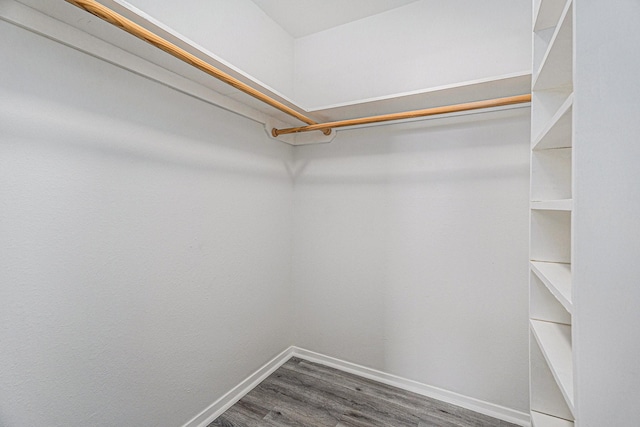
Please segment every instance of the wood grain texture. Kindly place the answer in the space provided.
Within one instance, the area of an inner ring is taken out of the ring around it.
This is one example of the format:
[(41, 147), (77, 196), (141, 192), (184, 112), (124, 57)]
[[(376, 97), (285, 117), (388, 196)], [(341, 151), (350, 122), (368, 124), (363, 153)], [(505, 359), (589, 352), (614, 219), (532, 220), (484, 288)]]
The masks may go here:
[(449, 404), (308, 361), (293, 357), (207, 427), (252, 427), (256, 426), (277, 427), (287, 426), (308, 427), (516, 427), (513, 424)]

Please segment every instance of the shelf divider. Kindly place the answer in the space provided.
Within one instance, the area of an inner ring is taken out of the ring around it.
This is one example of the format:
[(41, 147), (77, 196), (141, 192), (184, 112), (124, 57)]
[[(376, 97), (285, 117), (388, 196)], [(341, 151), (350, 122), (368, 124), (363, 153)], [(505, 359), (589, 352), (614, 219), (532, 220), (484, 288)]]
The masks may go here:
[(568, 211), (572, 211), (573, 205), (573, 199), (561, 199), (559, 200), (531, 201), (530, 208), (534, 210), (549, 210)]

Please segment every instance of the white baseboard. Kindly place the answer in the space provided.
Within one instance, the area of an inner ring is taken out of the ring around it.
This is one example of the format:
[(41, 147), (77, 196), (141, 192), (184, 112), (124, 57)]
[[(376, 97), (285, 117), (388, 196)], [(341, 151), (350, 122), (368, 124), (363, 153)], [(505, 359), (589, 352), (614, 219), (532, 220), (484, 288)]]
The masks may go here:
[(449, 391), (410, 380), (363, 366), (297, 347), (293, 347), (293, 356), (337, 369), (392, 386), (418, 394), (458, 406), (521, 426), (530, 427), (530, 418), (529, 414), (473, 398)]
[(431, 386), (356, 364), (297, 347), (293, 346), (287, 349), (268, 362), (223, 396), (213, 403), (207, 408), (184, 425), (182, 427), (205, 427), (213, 421), (292, 357), (297, 357), (309, 361), (317, 363), (418, 394), (458, 406), (502, 420), (525, 427), (531, 426), (529, 414)]
[(217, 400), (199, 414), (181, 427), (205, 427), (212, 422), (239, 400), (275, 371), (293, 356), (294, 347), (289, 347), (264, 365), (223, 396)]

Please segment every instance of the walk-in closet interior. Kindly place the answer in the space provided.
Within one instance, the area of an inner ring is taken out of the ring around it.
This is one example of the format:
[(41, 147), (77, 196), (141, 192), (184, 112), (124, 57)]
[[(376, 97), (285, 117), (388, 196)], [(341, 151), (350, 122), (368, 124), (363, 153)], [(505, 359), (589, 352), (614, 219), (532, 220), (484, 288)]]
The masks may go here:
[[(0, 426), (156, 426), (160, 427), (253, 426), (437, 426), (634, 427), (640, 425), (640, 37), (639, 1), (529, 0), (0, 0)], [(264, 391), (291, 400), (260, 412), (253, 401)], [(312, 392), (300, 375), (323, 387), (338, 387), (339, 405), (323, 400), (334, 391)], [(317, 405), (320, 421), (314, 425), (297, 403)], [(247, 421), (223, 417), (239, 405), (250, 410)], [(301, 398), (277, 391), (278, 383), (288, 381)]]

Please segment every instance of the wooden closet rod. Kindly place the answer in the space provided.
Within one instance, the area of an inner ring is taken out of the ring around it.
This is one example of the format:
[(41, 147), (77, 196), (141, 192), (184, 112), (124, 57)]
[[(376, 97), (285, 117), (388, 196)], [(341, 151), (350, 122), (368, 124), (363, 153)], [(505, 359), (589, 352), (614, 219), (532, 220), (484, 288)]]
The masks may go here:
[(523, 103), (527, 103), (531, 101), (531, 94), (520, 95), (493, 99), (460, 104), (389, 114), (352, 119), (324, 123), (300, 127), (281, 129), (272, 128), (272, 134), (274, 137), (287, 134), (342, 127), (352, 126), (382, 122), (414, 118), (451, 113), (509, 105)]
[(281, 129), (272, 128), (272, 133), (274, 137), (281, 135), (319, 130), (326, 135), (330, 134), (332, 128), (343, 127), (414, 118), (494, 107), (531, 102), (530, 94), (432, 108), (353, 119), (330, 122), (320, 124), (295, 110), (246, 84), (150, 31), (94, 0), (66, 0), (67, 2), (76, 6), (164, 51), (190, 65), (263, 102), (307, 124), (307, 126)]
[[(101, 4), (94, 0), (65, 0), (68, 2), (143, 40), (194, 67), (263, 102), (310, 125), (315, 125), (317, 122), (280, 102), (257, 90), (219, 69), (211, 65), (192, 54), (177, 46)], [(323, 127), (323, 133), (330, 135), (330, 129)]]

